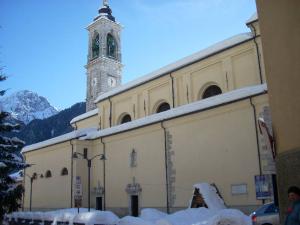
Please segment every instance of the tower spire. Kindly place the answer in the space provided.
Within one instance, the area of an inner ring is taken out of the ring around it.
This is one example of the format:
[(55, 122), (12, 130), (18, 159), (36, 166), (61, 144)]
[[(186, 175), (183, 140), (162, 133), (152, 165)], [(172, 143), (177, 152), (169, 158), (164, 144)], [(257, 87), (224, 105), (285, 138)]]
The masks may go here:
[(108, 6), (108, 0), (103, 0), (103, 6)]

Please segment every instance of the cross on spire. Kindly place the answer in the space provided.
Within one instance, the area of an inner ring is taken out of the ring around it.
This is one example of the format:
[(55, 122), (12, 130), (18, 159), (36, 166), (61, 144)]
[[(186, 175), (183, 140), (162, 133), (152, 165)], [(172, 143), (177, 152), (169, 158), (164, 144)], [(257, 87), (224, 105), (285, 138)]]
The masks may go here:
[(108, 6), (108, 0), (103, 0), (103, 6)]

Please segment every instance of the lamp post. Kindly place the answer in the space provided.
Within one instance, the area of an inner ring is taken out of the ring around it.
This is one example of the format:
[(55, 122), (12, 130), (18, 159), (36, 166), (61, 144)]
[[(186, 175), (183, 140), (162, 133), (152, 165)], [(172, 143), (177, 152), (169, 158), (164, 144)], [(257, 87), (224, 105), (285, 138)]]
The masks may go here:
[(26, 176), (30, 178), (30, 202), (29, 209), (31, 212), (32, 208), (32, 188), (33, 180), (37, 178), (37, 174), (35, 173), (33, 173), (32, 176), (30, 176), (26, 174)]
[(79, 153), (77, 152), (73, 153), (73, 158), (75, 159), (79, 159), (79, 156), (83, 157), (81, 158), (87, 160), (88, 174), (88, 210), (90, 213), (90, 173), (92, 162), (92, 160), (96, 158), (97, 157), (101, 157), (98, 159), (102, 160), (106, 160), (105, 156), (104, 154), (100, 154), (96, 155), (91, 158), (88, 158), (87, 155), (87, 150), (89, 149), (85, 148), (84, 149), (84, 153), (82, 154), (83, 153)]

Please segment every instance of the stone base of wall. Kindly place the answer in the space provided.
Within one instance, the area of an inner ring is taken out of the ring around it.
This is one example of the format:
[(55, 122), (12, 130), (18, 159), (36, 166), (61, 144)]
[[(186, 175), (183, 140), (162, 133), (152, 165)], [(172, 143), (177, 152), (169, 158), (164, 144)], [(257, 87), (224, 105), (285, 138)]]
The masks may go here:
[(277, 180), (278, 189), (279, 197), (279, 204), (281, 211), (281, 221), (284, 221), (285, 216), (284, 213), (286, 210), (288, 206), (288, 202), (287, 193), (289, 187), (292, 186), (296, 186), (300, 187), (300, 149), (296, 149), (288, 151), (287, 151), (278, 155), (276, 160)]

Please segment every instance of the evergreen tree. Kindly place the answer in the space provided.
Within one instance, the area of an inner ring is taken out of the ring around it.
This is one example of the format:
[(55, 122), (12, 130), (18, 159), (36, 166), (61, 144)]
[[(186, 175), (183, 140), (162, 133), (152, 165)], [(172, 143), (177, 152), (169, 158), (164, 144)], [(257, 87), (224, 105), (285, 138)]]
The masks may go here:
[[(20, 151), (24, 144), (24, 142), (17, 138), (10, 138), (6, 137), (6, 134), (15, 130), (19, 129), (19, 126), (10, 123), (5, 120), (9, 115), (9, 113), (3, 112), (0, 108), (0, 223), (5, 213), (9, 213), (18, 210), (22, 197), (23, 189), (22, 185), (17, 185), (15, 180), (10, 176), (13, 173), (24, 169), (26, 165), (20, 153)], [(0, 68), (0, 81), (6, 80), (6, 77), (3, 73), (3, 68)], [(5, 94), (5, 90), (0, 90), (0, 96), (3, 96)]]

